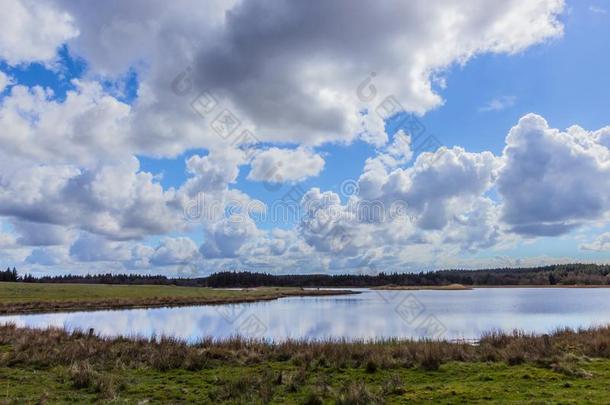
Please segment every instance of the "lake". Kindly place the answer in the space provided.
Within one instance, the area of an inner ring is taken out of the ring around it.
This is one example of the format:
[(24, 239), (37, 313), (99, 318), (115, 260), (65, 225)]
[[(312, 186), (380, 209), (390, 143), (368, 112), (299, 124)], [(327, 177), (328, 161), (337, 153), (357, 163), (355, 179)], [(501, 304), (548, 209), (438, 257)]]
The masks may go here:
[(403, 338), (477, 339), (483, 332), (495, 329), (508, 330), (518, 329), (530, 332), (547, 333), (559, 327), (588, 327), (610, 323), (610, 288), (480, 288), (461, 291), (424, 290), (414, 291), (383, 291), (362, 289), (360, 294), (317, 297), (291, 297), (270, 301), (242, 304), (59, 313), (1, 316), (0, 323), (12, 322), (19, 326), (39, 327), (56, 326), (70, 330), (94, 328), (95, 332), (105, 336), (153, 336), (168, 335), (194, 342), (203, 337), (224, 338), (237, 335), (280, 341), (289, 338), (307, 338), (311, 339), (342, 338), (348, 339)]

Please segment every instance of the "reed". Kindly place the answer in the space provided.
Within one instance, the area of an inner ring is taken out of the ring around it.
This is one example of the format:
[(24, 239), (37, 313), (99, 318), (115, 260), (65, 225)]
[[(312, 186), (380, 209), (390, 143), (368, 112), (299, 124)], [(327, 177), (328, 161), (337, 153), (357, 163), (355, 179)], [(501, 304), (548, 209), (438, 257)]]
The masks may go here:
[(7, 377), (5, 403), (108, 402), (136, 403), (141, 402), (162, 403), (191, 402), (239, 404), (289, 403), (304, 404), (336, 403), (341, 404), (364, 404), (437, 401), (444, 403), (484, 402), (493, 399), (503, 402), (577, 402), (584, 397), (600, 403), (607, 398), (607, 387), (610, 382), (610, 326), (578, 330), (561, 329), (547, 335), (494, 331), (485, 334), (475, 343), (428, 340), (408, 340), (390, 339), (374, 341), (318, 340), (290, 340), (276, 343), (238, 337), (220, 340), (207, 337), (191, 345), (172, 337), (159, 336), (150, 338), (134, 337), (105, 338), (88, 331), (67, 332), (60, 329), (31, 329), (5, 325), (0, 327), (0, 374)]
[(319, 367), (349, 368), (361, 368), (372, 374), (379, 369), (389, 369), (402, 367), (419, 367), (425, 370), (436, 370), (441, 365), (449, 361), (472, 362), (501, 361), (514, 365), (526, 362), (549, 366), (568, 353), (579, 358), (585, 357), (610, 358), (610, 326), (577, 330), (562, 329), (547, 335), (495, 331), (484, 334), (477, 344), (436, 340), (398, 340), (394, 339), (374, 341), (316, 340), (289, 340), (277, 343), (235, 336), (225, 340), (206, 338), (192, 344), (167, 336), (149, 338), (133, 337), (106, 338), (82, 331), (68, 332), (57, 328), (41, 329), (19, 328), (13, 325), (2, 325), (0, 329), (0, 345), (7, 345), (11, 348), (2, 354), (1, 361), (3, 365), (28, 365), (49, 367), (59, 365), (69, 365), (86, 361), (94, 367), (121, 366), (135, 368), (146, 367), (162, 371), (173, 369), (195, 370), (227, 365), (243, 365), (264, 364), (270, 362), (286, 362), (308, 369)]

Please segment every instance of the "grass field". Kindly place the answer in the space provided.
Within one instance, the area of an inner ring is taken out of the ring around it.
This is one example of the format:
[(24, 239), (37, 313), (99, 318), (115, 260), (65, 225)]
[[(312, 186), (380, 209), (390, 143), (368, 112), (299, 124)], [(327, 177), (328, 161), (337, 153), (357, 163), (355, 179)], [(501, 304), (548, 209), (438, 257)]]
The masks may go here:
[(104, 374), (92, 383), (85, 379), (77, 389), (70, 367), (62, 366), (45, 369), (29, 368), (0, 368), (2, 379), (0, 387), (5, 404), (72, 402), (70, 403), (169, 403), (314, 404), (326, 403), (330, 404), (423, 403), (435, 404), (476, 403), (554, 403), (606, 403), (610, 394), (610, 360), (592, 360), (584, 368), (594, 376), (590, 379), (569, 376), (528, 364), (512, 366), (500, 363), (464, 363), (454, 362), (445, 364), (437, 371), (424, 371), (417, 369), (381, 370), (371, 373), (361, 368), (347, 368), (339, 370), (324, 368), (303, 372), (301, 368), (282, 363), (236, 366), (191, 371), (179, 369), (164, 371), (145, 369), (128, 369)]
[(350, 293), (349, 291), (313, 290), (303, 290), (299, 288), (290, 288), (276, 287), (241, 290), (227, 290), (196, 287), (188, 287), (145, 285), (109, 285), (18, 283), (0, 282), (0, 314), (45, 312), (123, 308), (150, 307), (245, 302), (275, 299), (288, 296), (305, 295), (332, 295)]
[(220, 342), (207, 339), (193, 346), (170, 339), (157, 341), (124, 339), (104, 339), (78, 332), (70, 334), (60, 330), (34, 330), (3, 326), (0, 330), (0, 401), (13, 404), (34, 403), (203, 403), (284, 404), (483, 403), (605, 403), (610, 395), (610, 327), (576, 332), (564, 330), (549, 336), (493, 333), (483, 337), (477, 346), (460, 343), (439, 342), (391, 341), (373, 343), (359, 342), (289, 342), (273, 344), (236, 338)]

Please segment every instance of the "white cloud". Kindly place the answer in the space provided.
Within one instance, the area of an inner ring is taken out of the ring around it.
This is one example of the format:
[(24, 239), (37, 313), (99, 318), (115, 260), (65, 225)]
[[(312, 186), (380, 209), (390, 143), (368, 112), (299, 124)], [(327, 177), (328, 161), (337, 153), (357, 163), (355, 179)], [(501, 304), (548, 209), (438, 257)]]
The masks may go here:
[(470, 153), (459, 147), (450, 149), (443, 147), (433, 153), (426, 152), (420, 155), (412, 167), (405, 169), (399, 168), (389, 172), (378, 165), (368, 164), (359, 180), (360, 196), (365, 199), (381, 201), (388, 206), (397, 201), (403, 202), (417, 219), (419, 226), (425, 229), (442, 229), (452, 217), (470, 205), (492, 186), (495, 171), (498, 166), (498, 160), (490, 152)]
[(11, 65), (15, 65), (30, 62), (51, 62), (55, 57), (57, 48), (67, 41), (78, 36), (79, 31), (75, 26), (73, 18), (66, 12), (55, 7), (52, 3), (27, 0), (1, 0), (0, 5), (0, 24), (3, 33), (0, 37), (0, 59), (4, 59)]
[(261, 235), (254, 222), (248, 216), (230, 216), (206, 227), (206, 239), (200, 249), (201, 252), (205, 258), (234, 258), (238, 256), (240, 250), (246, 243), (251, 241), (256, 237)]
[(26, 263), (35, 265), (52, 266), (62, 265), (70, 262), (71, 261), (66, 248), (61, 246), (50, 246), (48, 247), (36, 248), (32, 250), (28, 257), (25, 260)]
[[(68, 42), (72, 50), (89, 62), (91, 72), (118, 77), (135, 66), (141, 81), (137, 100), (133, 108), (133, 139), (142, 150), (161, 155), (176, 155), (186, 148), (216, 145), (221, 141), (208, 124), (220, 110), (202, 120), (187, 106), (199, 90), (211, 90), (226, 108), (233, 112), (244, 126), (250, 126), (261, 140), (316, 145), (331, 141), (350, 141), (367, 131), (363, 138), (379, 146), (384, 140), (383, 125), (375, 116), (374, 109), (385, 96), (394, 94), (408, 110), (423, 113), (442, 104), (443, 100), (433, 90), (432, 82), (442, 82), (442, 71), (455, 63), (464, 63), (474, 56), (485, 52), (516, 53), (534, 44), (562, 35), (563, 28), (557, 17), (565, 7), (562, 0), (473, 1), (467, 6), (458, 1), (391, 1), (381, 6), (374, 3), (335, 0), (329, 3), (295, 3), (284, 0), (242, 2), (217, 0), (203, 5), (196, 1), (184, 1), (178, 6), (159, 1), (101, 2), (94, 6), (67, 1), (58, 2), (72, 17), (81, 34)], [(172, 92), (171, 81), (190, 64), (193, 88), (187, 97), (178, 97)], [(377, 72), (372, 82), (377, 97), (358, 99), (357, 88), (372, 72)], [(363, 107), (372, 110), (363, 127)]]
[(504, 110), (511, 107), (515, 105), (516, 100), (516, 96), (502, 96), (493, 99), (486, 105), (480, 108), (479, 107), (479, 111), (484, 112), (488, 112), (493, 111), (495, 112)]
[(82, 262), (91, 262), (104, 261), (123, 262), (131, 259), (131, 249), (126, 243), (109, 241), (103, 237), (87, 233), (82, 233), (76, 241), (70, 246), (69, 251), (70, 256), (75, 259)]
[(293, 150), (273, 147), (256, 154), (251, 164), (251, 170), (248, 176), (248, 179), (273, 183), (296, 182), (304, 180), (310, 177), (317, 176), (323, 170), (325, 163), (324, 159), (310, 150), (304, 148), (300, 148)]
[(183, 237), (177, 238), (164, 238), (154, 252), (151, 258), (151, 263), (154, 265), (159, 265), (164, 266), (168, 265), (187, 264), (198, 259), (199, 257), (198, 247), (191, 239)]
[(407, 135), (401, 128), (394, 136), (392, 143), (380, 149), (375, 157), (367, 159), (365, 163), (365, 171), (375, 171), (378, 169), (392, 169), (405, 164), (411, 160), (413, 156), (413, 152), (411, 149), (411, 137)]
[(589, 7), (589, 11), (596, 14), (606, 14), (607, 12), (607, 10), (601, 7), (593, 5), (590, 5)]
[[(393, 168), (378, 157), (368, 160), (358, 183), (359, 193), (343, 205), (336, 194), (313, 189), (306, 194), (302, 202), (306, 214), (299, 227), (301, 235), (308, 244), (321, 253), (331, 253), (337, 257), (359, 255), (372, 249), (384, 249), (386, 256), (405, 261), (405, 252), (418, 245), (426, 260), (441, 260), (449, 255), (509, 245), (517, 241), (519, 235), (530, 237), (561, 234), (591, 221), (604, 221), (610, 215), (610, 151), (607, 146), (610, 138), (610, 127), (590, 132), (574, 125), (564, 132), (550, 128), (543, 118), (533, 113), (523, 117), (507, 136), (505, 149), (500, 157), (488, 152), (471, 153), (459, 147), (441, 148), (433, 153), (423, 153), (409, 168)], [(395, 218), (385, 215), (363, 215), (363, 209), (378, 204), (384, 210), (401, 201), (408, 215)], [(605, 239), (581, 247), (590, 250), (598, 250), (605, 247)], [(488, 196), (497, 190), (499, 194), (494, 200)]]
[(4, 72), (0, 70), (0, 93), (2, 93), (7, 87), (13, 83), (13, 79)]
[(239, 173), (239, 166), (245, 163), (245, 157), (242, 151), (234, 149), (226, 149), (228, 150), (212, 151), (208, 156), (192, 155), (186, 162), (187, 171), (194, 176), (182, 187), (187, 191), (189, 195), (194, 195), (199, 192), (220, 191), (224, 190), (230, 184), (235, 182)]
[(610, 251), (610, 233), (608, 232), (598, 235), (596, 239), (590, 243), (585, 243), (580, 245), (580, 249), (590, 251), (596, 251), (601, 252)]
[(128, 137), (130, 106), (105, 94), (100, 84), (74, 80), (75, 89), (68, 92), (65, 101), (61, 102), (55, 99), (51, 90), (38, 87), (29, 88), (19, 85), (13, 86), (9, 95), (4, 98), (0, 108), (0, 125), (4, 129), (0, 134), (0, 144), (5, 152), (41, 163), (52, 163), (94, 166), (100, 161), (113, 160), (129, 157), (133, 148)]
[(6, 158), (0, 164), (0, 182), (3, 186), (0, 190), (0, 214), (32, 222), (76, 227), (94, 233), (116, 239), (139, 238), (146, 235), (163, 233), (180, 229), (184, 226), (182, 209), (175, 197), (175, 191), (171, 189), (166, 192), (154, 179), (152, 174), (139, 171), (139, 164), (135, 158), (113, 165), (103, 166), (95, 170), (83, 170), (70, 166), (20, 166), (17, 161)]
[[(61, 101), (48, 89), (18, 85), (0, 71), (0, 92), (9, 86), (0, 106), (0, 214), (15, 224), (14, 234), (0, 234), (0, 245), (17, 251), (32, 265), (69, 265), (80, 261), (109, 263), (119, 269), (181, 266), (192, 258), (218, 268), (227, 263), (307, 270), (354, 268), (365, 254), (374, 256), (380, 265), (398, 269), (429, 263), (460, 263), (457, 254), (495, 247), (519, 236), (557, 235), (591, 221), (605, 221), (609, 212), (610, 127), (592, 133), (576, 126), (563, 132), (549, 127), (541, 116), (527, 115), (511, 131), (501, 157), (488, 152), (470, 152), (458, 146), (420, 155), (414, 163), (410, 136), (400, 131), (390, 142), (375, 107), (388, 95), (394, 95), (407, 110), (422, 114), (444, 103), (433, 84), (442, 84), (445, 70), (483, 53), (513, 53), (563, 34), (559, 16), (565, 6), (562, 0), (458, 1), (452, 0), (373, 3), (338, 0), (323, 3), (271, 0), (262, 2), (214, 1), (185, 1), (173, 6), (161, 1), (99, 2), (92, 4), (58, 0), (46, 3), (4, 2), (0, 22), (8, 34), (0, 38), (0, 57), (13, 65), (37, 61), (52, 66), (60, 46), (67, 43), (71, 53), (84, 59), (89, 69)], [(222, 207), (234, 203), (242, 206), (257, 201), (235, 188), (242, 166), (251, 165), (248, 179), (275, 183), (296, 182), (321, 174), (326, 163), (313, 147), (330, 142), (348, 143), (359, 138), (375, 146), (377, 153), (367, 160), (358, 181), (359, 193), (343, 203), (337, 194), (315, 188), (308, 191), (302, 203), (307, 215), (296, 229), (261, 231), (247, 214), (224, 217), (224, 210), (196, 218), (201, 223), (185, 222), (185, 213), (202, 193), (206, 203)], [(135, 156), (175, 157), (196, 147), (207, 150), (186, 159), (187, 182), (165, 190), (152, 173), (142, 172)], [(97, 82), (101, 79), (121, 80), (131, 68), (138, 74), (137, 98), (127, 104)], [(232, 112), (241, 123), (233, 136), (223, 139), (209, 125), (224, 108)], [(268, 147), (252, 156), (232, 145), (235, 136), (248, 127)], [(192, 240), (184, 237), (165, 238), (155, 248), (136, 242), (152, 235), (179, 234), (186, 230), (201, 229), (205, 240), (198, 252)], [(188, 105), (202, 89), (210, 90), (219, 104), (212, 113), (199, 115)], [(514, 105), (515, 97), (505, 96), (491, 100), (481, 111), (498, 111)], [(175, 76), (190, 65), (185, 81), (187, 95), (179, 96), (172, 87)], [(387, 218), (396, 202), (403, 204), (408, 214)], [(606, 246), (597, 240), (582, 249)], [(371, 211), (379, 201), (383, 212)]]
[(529, 114), (520, 119), (519, 123), (511, 129), (506, 139), (506, 146), (503, 153), (504, 165), (499, 174), (497, 187), (504, 200), (502, 217), (512, 228), (514, 232), (526, 235), (555, 235), (564, 233), (588, 221), (600, 220), (610, 208), (610, 151), (604, 144), (610, 129), (606, 128), (596, 132), (589, 132), (577, 126), (570, 127), (564, 132), (549, 127), (544, 118), (534, 114)]

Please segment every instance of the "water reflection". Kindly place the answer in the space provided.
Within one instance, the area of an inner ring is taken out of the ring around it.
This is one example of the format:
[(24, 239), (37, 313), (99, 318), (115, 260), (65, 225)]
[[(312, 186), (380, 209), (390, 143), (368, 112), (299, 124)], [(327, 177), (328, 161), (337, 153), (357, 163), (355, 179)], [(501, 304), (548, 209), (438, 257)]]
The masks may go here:
[[(458, 338), (475, 339), (483, 332), (493, 329), (511, 330), (515, 329), (543, 333), (565, 326), (576, 328), (610, 323), (610, 289), (545, 288), (491, 288), (462, 291), (377, 291), (365, 290), (359, 295), (324, 297), (291, 297), (273, 301), (232, 305), (102, 311), (5, 316), (0, 318), (0, 323), (13, 322), (19, 326), (42, 327), (52, 326), (63, 327), (69, 330), (94, 328), (97, 333), (108, 336), (124, 335), (133, 336), (171, 335), (192, 342), (203, 337), (225, 338), (238, 334), (276, 340), (291, 338), (323, 339), (328, 338), (364, 339), (387, 338), (415, 338), (428, 337), (429, 331), (418, 326), (426, 317), (438, 320), (442, 326), (443, 337), (450, 339)], [(409, 302), (407, 297), (414, 297), (414, 304), (397, 311), (399, 304)]]

